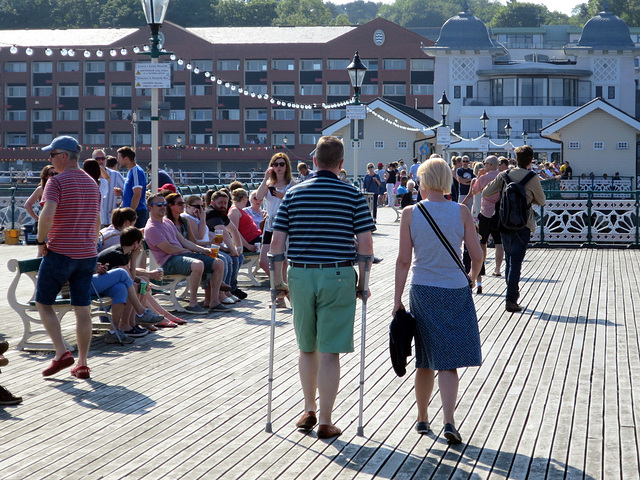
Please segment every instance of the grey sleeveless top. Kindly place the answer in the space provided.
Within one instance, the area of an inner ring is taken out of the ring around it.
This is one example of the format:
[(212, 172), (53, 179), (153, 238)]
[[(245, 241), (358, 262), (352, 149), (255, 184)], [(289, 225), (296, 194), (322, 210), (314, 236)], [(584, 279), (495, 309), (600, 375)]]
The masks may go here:
[[(446, 288), (462, 288), (468, 285), (467, 279), (433, 230), (420, 210), (414, 205), (410, 228), (413, 245), (413, 255), (411, 284), (431, 286)], [(422, 201), (422, 202), (454, 249), (462, 260), (462, 244), (464, 236), (464, 226), (461, 219), (460, 208), (467, 208), (451, 201), (439, 202)]]

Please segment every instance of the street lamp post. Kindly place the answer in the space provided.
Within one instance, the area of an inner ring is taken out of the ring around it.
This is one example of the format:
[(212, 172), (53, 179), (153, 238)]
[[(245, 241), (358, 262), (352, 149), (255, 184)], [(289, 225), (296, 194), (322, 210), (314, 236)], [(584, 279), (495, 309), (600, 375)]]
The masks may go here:
[[(507, 136), (507, 142), (509, 145), (510, 141), (510, 136), (512, 132), (512, 128), (509, 121), (508, 119), (504, 129)], [(508, 155), (510, 158), (510, 148), (508, 145)]]
[(446, 126), (446, 118), (448, 114), (449, 110), (451, 104), (446, 95), (446, 92), (443, 92), (441, 99), (437, 102), (439, 107), (442, 118), (442, 126)]
[(527, 145), (527, 141), (528, 135), (526, 131), (523, 131), (521, 135), (522, 135), (524, 143), (524, 145)]
[[(142, 5), (147, 23), (150, 27), (151, 33), (150, 42), (151, 46), (149, 54), (150, 55), (152, 64), (157, 64), (160, 55), (169, 53), (160, 50), (161, 39), (159, 30), (164, 20), (170, 0), (141, 0)], [(151, 167), (152, 165), (151, 179), (152, 191), (157, 193), (158, 185), (159, 141), (159, 95), (158, 88), (151, 88)]]
[[(360, 105), (360, 100), (359, 102), (361, 88), (367, 68), (362, 62), (357, 51), (356, 51), (352, 62), (346, 67), (350, 78), (351, 83), (354, 89), (354, 105)], [(360, 138), (357, 120), (355, 123), (352, 118), (352, 139), (354, 143), (354, 163), (353, 170), (354, 184), (357, 183), (358, 174), (357, 164), (358, 150)]]
[(134, 151), (136, 150), (137, 140), (137, 126), (138, 128), (137, 113), (133, 111), (132, 115), (131, 124), (133, 128), (133, 143), (132, 141)]
[[(486, 130), (487, 130), (488, 123), (490, 119), (487, 114), (485, 109), (484, 111), (483, 109), (483, 113), (480, 118), (481, 124), (482, 122), (483, 133), (483, 137), (487, 136)], [(486, 154), (488, 155), (489, 145), (487, 141), (487, 150)]]
[(182, 144), (183, 140), (181, 136), (178, 136), (176, 139), (176, 143), (175, 147), (177, 150), (177, 161), (180, 162), (181, 160), (181, 151), (184, 147)]

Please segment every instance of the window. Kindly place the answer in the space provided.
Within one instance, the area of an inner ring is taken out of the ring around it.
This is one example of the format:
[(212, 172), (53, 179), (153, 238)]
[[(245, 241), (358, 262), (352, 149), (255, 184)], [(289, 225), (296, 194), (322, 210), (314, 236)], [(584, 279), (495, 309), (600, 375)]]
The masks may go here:
[(136, 96), (151, 96), (152, 89), (148, 88), (136, 88), (135, 90)]
[(32, 137), (32, 142), (30, 142), (34, 144), (45, 145), (50, 144), (53, 138), (51, 134), (33, 134)]
[(454, 86), (454, 99), (460, 99), (461, 97), (461, 86)]
[(84, 68), (85, 72), (105, 72), (105, 62), (103, 61), (87, 61), (85, 62), (84, 63)]
[(411, 59), (411, 71), (434, 71), (434, 59)]
[(608, 99), (615, 99), (615, 86), (609, 86), (608, 89)]
[(79, 93), (79, 86), (77, 85), (62, 85), (58, 86), (58, 96), (61, 97), (78, 97)]
[(211, 109), (191, 109), (190, 114), (190, 119), (193, 121), (213, 121), (213, 113)]
[(123, 132), (115, 132), (110, 134), (110, 145), (113, 147), (120, 147), (124, 145), (132, 145), (132, 137), (131, 133)]
[(109, 115), (109, 119), (112, 120), (125, 120), (130, 121), (132, 117), (132, 115), (131, 117), (132, 111), (129, 109), (111, 109)]
[(244, 116), (245, 120), (260, 121), (267, 121), (267, 109), (259, 109), (253, 108), (251, 109), (245, 109), (245, 113)]
[(250, 134), (246, 134), (245, 137), (245, 143), (252, 144), (266, 144), (267, 142), (267, 134), (265, 133), (252, 133)]
[(304, 59), (300, 60), (300, 70), (303, 71), (321, 71), (322, 69), (322, 61), (319, 59)]
[(295, 120), (295, 110), (291, 109), (281, 108), (272, 108), (272, 120)]
[(474, 94), (473, 93), (473, 86), (469, 85), (466, 86), (466, 91), (465, 98), (473, 98)]
[(58, 61), (57, 68), (58, 72), (78, 72), (79, 70), (79, 62), (77, 61)]
[(408, 149), (408, 141), (404, 140), (401, 140), (397, 142), (397, 148), (400, 149)]
[(375, 140), (374, 143), (374, 149), (384, 149), (384, 141), (380, 140)]
[(193, 144), (212, 144), (213, 142), (213, 135), (211, 134), (192, 134), (190, 137), (190, 143)]
[(542, 120), (540, 119), (524, 119), (523, 122), (523, 130), (528, 133), (539, 133), (539, 132), (542, 128)]
[(383, 84), (383, 96), (402, 96), (406, 95), (406, 84)]
[(26, 110), (10, 110), (10, 109), (5, 111), (5, 120), (8, 121), (26, 121), (27, 117), (27, 115)]
[(172, 69), (172, 71), (185, 71), (186, 69), (186, 64), (184, 63), (180, 64), (176, 62), (174, 62), (170, 64)]
[(596, 150), (604, 150), (604, 142), (600, 141), (596, 141), (594, 142), (593, 143), (593, 149)]
[(217, 117), (216, 115), (217, 120), (239, 120), (240, 116), (239, 111), (239, 109), (218, 109), (217, 112)]
[(180, 143), (177, 140), (179, 136), (183, 140), (184, 136), (183, 132), (167, 132), (162, 136), (163, 145), (168, 145), (172, 146), (178, 144), (176, 143)]
[(204, 71), (209, 71), (213, 69), (213, 61), (211, 60), (199, 59), (198, 60), (194, 60), (191, 62), (194, 68), (197, 68)]
[[(217, 88), (217, 95), (220, 96), (238, 96), (239, 94), (238, 89), (237, 91), (237, 86), (232, 84), (224, 84), (222, 85), (218, 85)], [(228, 87), (225, 85), (229, 85)]]
[(367, 72), (378, 71), (378, 59), (364, 59), (362, 61), (367, 68)]
[(26, 85), (11, 85), (6, 87), (6, 97), (11, 98), (21, 98), (26, 97), (27, 89)]
[(596, 86), (595, 89), (595, 96), (598, 97), (602, 98), (603, 96), (603, 87), (601, 86)]
[(267, 71), (267, 60), (246, 60), (245, 63), (245, 71), (250, 71), (254, 72), (259, 71)]
[(327, 120), (339, 120), (345, 117), (346, 115), (346, 109), (342, 108), (342, 109), (338, 108), (334, 108), (332, 109), (328, 109), (326, 113), (326, 116)]
[(347, 66), (351, 63), (348, 59), (331, 59), (327, 60), (327, 66), (328, 70), (346, 70)]
[(267, 90), (267, 85), (265, 84), (255, 84), (253, 85), (246, 85), (244, 90), (249, 92), (250, 93), (260, 94), (264, 95), (268, 93)]
[(26, 146), (26, 133), (22, 132), (17, 133), (6, 133), (6, 146)]
[(568, 148), (571, 149), (580, 149), (580, 142), (578, 141), (571, 141), (569, 142), (568, 143)]
[(84, 95), (87, 96), (105, 96), (106, 87), (104, 86), (85, 86), (84, 89)]
[(322, 110), (318, 109), (314, 109), (312, 110), (301, 110), (300, 113), (300, 120), (310, 120), (321, 121), (322, 119)]
[(72, 121), (77, 120), (79, 119), (79, 115), (78, 110), (58, 110), (57, 115), (57, 120), (62, 121)]
[(238, 71), (240, 66), (240, 61), (236, 59), (235, 60), (231, 59), (227, 60), (218, 60), (217, 63), (217, 69), (221, 71)]
[(32, 86), (32, 96), (40, 97), (45, 96), (51, 96), (53, 92), (53, 87), (51, 86)]
[(171, 96), (184, 97), (186, 93), (186, 86), (183, 82), (182, 84), (174, 84), (172, 88), (168, 89), (164, 89), (164, 96), (167, 97)]
[(509, 121), (509, 119), (498, 119), (497, 122), (497, 132), (498, 138), (507, 138), (505, 127)]
[(272, 145), (285, 145), (285, 137), (287, 140), (286, 144), (291, 147), (295, 145), (295, 136), (293, 132), (280, 132), (272, 134)]
[(53, 67), (52, 62), (46, 61), (40, 61), (38, 62), (33, 62), (32, 65), (32, 72), (35, 73), (52, 73)]
[(617, 146), (616, 148), (620, 150), (625, 150), (629, 148), (629, 143), (627, 142), (617, 142)]
[(6, 62), (5, 65), (5, 72), (22, 73), (27, 71), (27, 66), (26, 62)]
[(275, 82), (272, 86), (273, 91), (272, 96), (295, 96), (295, 86), (293, 83), (287, 84), (275, 84)]
[(355, 149), (357, 144), (357, 149), (361, 149), (362, 147), (362, 141), (356, 141), (352, 140), (351, 139), (350, 144), (351, 149)]
[(301, 134), (300, 137), (300, 144), (309, 144), (316, 145), (318, 141), (321, 136), (320, 132), (317, 134)]
[(308, 84), (304, 85), (300, 85), (300, 94), (303, 95), (322, 95), (322, 84)]
[(32, 121), (37, 122), (51, 122), (53, 118), (52, 114), (52, 110), (32, 110), (31, 115)]
[(84, 114), (84, 120), (88, 122), (93, 122), (104, 121), (105, 119), (105, 114), (104, 110), (100, 109), (85, 109)]
[(212, 89), (212, 85), (191, 85), (190, 88), (190, 94), (194, 96), (202, 96), (211, 95), (213, 90)]
[(171, 109), (173, 110), (169, 110), (168, 114), (165, 118), (168, 120), (179, 120), (181, 121), (186, 119), (186, 113), (184, 109)]
[(379, 89), (379, 88), (378, 84), (365, 84), (361, 86), (361, 94), (364, 95), (378, 95)]
[(137, 143), (139, 144), (150, 145), (151, 143), (151, 134), (138, 134), (137, 137)]
[(383, 59), (383, 69), (386, 70), (405, 70), (406, 68), (406, 59)]
[(82, 142), (86, 145), (104, 145), (105, 143), (105, 135), (103, 134), (85, 134), (84, 137), (84, 142)]
[(431, 84), (412, 84), (411, 87), (411, 94), (414, 95), (433, 95), (433, 85)]
[(295, 70), (295, 61), (292, 59), (274, 59), (272, 62), (272, 69), (275, 70), (286, 70), (291, 71)]
[(327, 84), (327, 96), (350, 96), (351, 86), (350, 84)]
[(217, 138), (217, 142), (218, 146), (239, 146), (239, 133), (235, 132), (219, 132)]
[(129, 60), (121, 60), (117, 61), (110, 61), (109, 66), (109, 70), (113, 72), (118, 72), (131, 71), (132, 69), (132, 62)]
[(118, 97), (130, 97), (132, 92), (132, 88), (130, 84), (112, 84), (110, 88), (110, 92), (111, 96)]

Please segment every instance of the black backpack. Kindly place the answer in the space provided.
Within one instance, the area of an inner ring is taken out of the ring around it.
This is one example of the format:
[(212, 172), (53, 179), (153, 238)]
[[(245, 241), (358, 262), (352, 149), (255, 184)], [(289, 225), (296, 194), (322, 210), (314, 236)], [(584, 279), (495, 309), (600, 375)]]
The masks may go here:
[(528, 220), (530, 204), (527, 203), (525, 186), (528, 181), (536, 175), (534, 172), (530, 172), (519, 182), (515, 182), (511, 180), (508, 174), (504, 171), (503, 176), (504, 186), (501, 194), (499, 212), (500, 225), (502, 229), (511, 230), (519, 230), (526, 227)]

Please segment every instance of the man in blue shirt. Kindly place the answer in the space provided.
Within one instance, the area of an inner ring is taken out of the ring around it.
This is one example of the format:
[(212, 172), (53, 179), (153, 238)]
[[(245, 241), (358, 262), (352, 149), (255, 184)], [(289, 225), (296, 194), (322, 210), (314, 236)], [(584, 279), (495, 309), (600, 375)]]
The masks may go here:
[(137, 217), (135, 226), (141, 229), (145, 227), (149, 215), (146, 205), (146, 177), (143, 169), (135, 163), (135, 151), (130, 147), (126, 146), (118, 149), (118, 162), (120, 166), (129, 170), (124, 186), (123, 193), (122, 207), (129, 207), (136, 211)]

